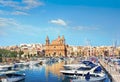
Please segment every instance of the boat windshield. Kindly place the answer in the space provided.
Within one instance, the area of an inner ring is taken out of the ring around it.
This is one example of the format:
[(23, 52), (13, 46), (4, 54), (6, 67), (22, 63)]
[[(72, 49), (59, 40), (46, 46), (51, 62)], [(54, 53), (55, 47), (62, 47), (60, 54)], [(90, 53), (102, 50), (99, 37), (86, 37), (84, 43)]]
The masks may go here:
[(78, 70), (84, 71), (91, 70), (91, 67), (82, 67), (78, 68)]
[(83, 61), (82, 63), (86, 65), (90, 63), (90, 61)]
[(86, 65), (86, 66), (90, 66), (92, 68), (96, 66), (95, 64), (90, 61), (83, 61), (82, 63)]

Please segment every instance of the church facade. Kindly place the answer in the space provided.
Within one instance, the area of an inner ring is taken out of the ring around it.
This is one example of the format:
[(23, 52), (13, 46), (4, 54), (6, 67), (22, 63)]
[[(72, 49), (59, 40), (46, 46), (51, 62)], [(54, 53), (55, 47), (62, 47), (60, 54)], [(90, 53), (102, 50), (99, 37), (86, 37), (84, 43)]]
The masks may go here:
[(63, 35), (62, 37), (58, 36), (58, 38), (54, 40), (50, 43), (49, 37), (47, 35), (46, 39), (45, 48), (45, 55), (51, 57), (56, 57), (65, 56), (63, 57), (67, 56), (67, 48), (66, 50), (67, 47), (65, 43), (65, 39)]

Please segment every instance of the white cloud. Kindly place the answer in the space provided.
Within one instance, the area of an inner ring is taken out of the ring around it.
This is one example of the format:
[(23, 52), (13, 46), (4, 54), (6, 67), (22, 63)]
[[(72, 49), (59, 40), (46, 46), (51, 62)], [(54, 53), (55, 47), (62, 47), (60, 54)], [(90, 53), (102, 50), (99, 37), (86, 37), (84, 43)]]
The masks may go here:
[(0, 14), (4, 14), (3, 10), (0, 10)]
[(23, 0), (20, 2), (18, 2), (14, 0), (0, 0), (0, 5), (4, 7), (9, 7), (13, 8), (17, 10), (28, 10), (36, 7), (41, 6), (44, 4), (38, 0)]
[(23, 24), (18, 21), (14, 20), (16, 19), (10, 18), (0, 18), (0, 36), (3, 36), (8, 35), (6, 36), (11, 36), (11, 32), (13, 34), (14, 33), (15, 34), (19, 34), (24, 37), (26, 34), (26, 36), (30, 36), (39, 37), (37, 36), (41, 34), (42, 35), (52, 34), (54, 29), (54, 34), (52, 35), (57, 34), (59, 34), (62, 29), (63, 28), (56, 28), (52, 27), (46, 28), (42, 28), (35, 26)]
[(30, 15), (28, 13), (21, 11), (17, 11), (9, 12), (11, 11), (0, 10), (0, 15)]
[(9, 12), (4, 10), (0, 10), (0, 15), (7, 15), (11, 13)]
[(0, 0), (0, 5), (2, 6), (15, 7), (19, 4), (18, 2), (10, 0)]
[(29, 15), (27, 12), (27, 11), (32, 9), (43, 5), (43, 3), (39, 0), (21, 0), (20, 2), (16, 0), (0, 0), (0, 7), (7, 8), (9, 8), (9, 10), (7, 11), (3, 9), (4, 10), (0, 10), (0, 14), (3, 15)]
[(13, 19), (9, 18), (0, 18), (0, 35), (4, 36), (5, 35), (9, 35), (8, 32), (9, 31), (13, 30), (17, 25), (18, 27), (18, 23)]
[(5, 36), (7, 35), (7, 33), (3, 31), (0, 30), (0, 35)]
[[(0, 35), (4, 36), (2, 35), (9, 35), (11, 32), (14, 33), (22, 34), (25, 35), (23, 34), (28, 35), (33, 35), (35, 33), (34, 30), (34, 29), (31, 30), (30, 28), (35, 28), (30, 26), (31, 25), (26, 25), (18, 23), (17, 21), (11, 18), (0, 18)], [(27, 29), (27, 30), (26, 31), (26, 29)], [(38, 29), (37, 28), (37, 30), (38, 30)]]
[(64, 26), (67, 26), (67, 24), (64, 20), (60, 19), (55, 19), (57, 20), (51, 20), (50, 23), (56, 24)]
[(0, 27), (4, 27), (12, 25), (14, 26), (18, 25), (14, 19), (8, 18), (0, 18)]
[(37, 0), (23, 0), (23, 3), (27, 5), (26, 6), (22, 8), (25, 9), (29, 9), (37, 7), (43, 5), (43, 3)]
[(30, 15), (28, 13), (20, 11), (16, 11), (11, 13), (13, 15)]
[(99, 28), (98, 27), (94, 27), (82, 26), (76, 26), (78, 27), (73, 27), (74, 30), (83, 30), (81, 31), (85, 30), (83, 31), (92, 30), (98, 30)]

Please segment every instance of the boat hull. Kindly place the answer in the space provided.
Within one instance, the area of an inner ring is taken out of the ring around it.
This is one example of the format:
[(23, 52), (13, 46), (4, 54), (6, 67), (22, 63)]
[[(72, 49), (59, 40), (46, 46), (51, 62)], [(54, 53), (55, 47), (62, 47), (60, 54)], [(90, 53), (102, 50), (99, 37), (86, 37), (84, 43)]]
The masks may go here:
[(9, 82), (17, 82), (25, 79), (25, 76), (19, 76), (21, 77), (17, 77), (7, 78), (7, 80)]
[(105, 77), (92, 77), (88, 80), (87, 80), (83, 77), (79, 78), (81, 77), (73, 79), (72, 78), (72, 82), (101, 82), (105, 80)]

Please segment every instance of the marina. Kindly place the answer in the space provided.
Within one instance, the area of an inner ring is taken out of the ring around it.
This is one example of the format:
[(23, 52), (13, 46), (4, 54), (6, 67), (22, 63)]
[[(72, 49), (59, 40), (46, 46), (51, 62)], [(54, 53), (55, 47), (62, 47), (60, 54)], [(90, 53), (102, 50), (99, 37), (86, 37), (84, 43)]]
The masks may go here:
[(120, 82), (120, 23), (120, 0), (0, 0), (0, 82)]
[[(85, 78), (84, 75), (81, 74), (87, 74), (88, 72), (85, 73), (84, 71), (80, 73), (81, 72), (74, 73), (75, 72), (74, 70), (73, 75), (70, 77), (67, 76), (67, 77), (63, 74), (61, 72), (62, 70), (66, 70), (67, 69), (63, 66), (67, 65), (70, 66), (68, 65), (72, 65), (72, 68), (76, 63), (76, 65), (78, 64), (82, 64), (79, 62), (79, 58), (75, 59), (77, 58), (66, 58), (65, 60), (57, 61), (58, 57), (57, 59), (50, 60), (49, 59), (45, 59), (46, 61), (46, 62), (45, 62), (41, 64), (35, 64), (35, 62), (31, 61), (34, 63), (29, 65), (30, 66), (24, 66), (18, 67), (20, 68), (16, 70), (19, 71), (20, 71), (19, 74), (23, 72), (24, 73), (23, 75), (25, 76), (21, 77), (23, 79), (19, 81), (19, 80), (16, 82), (82, 82), (80, 81), (84, 82), (88, 82), (88, 81), (83, 78)], [(89, 82), (113, 82), (111, 81), (110, 81), (110, 77), (108, 77), (107, 73), (104, 74), (107, 76), (103, 77), (99, 77), (96, 75), (95, 74), (93, 78), (93, 74), (92, 76), (90, 76)], [(5, 81), (5, 79), (2, 79), (2, 82), (13, 82), (11, 81)], [(13, 73), (14, 75), (14, 72), (10, 71), (8, 71), (8, 73)], [(85, 67), (84, 65), (79, 66), (81, 67)], [(88, 64), (88, 61), (85, 61), (85, 63), (87, 62)], [(83, 76), (78, 76), (78, 75), (82, 75)], [(90, 67), (88, 66), (86, 67), (88, 68)], [(76, 70), (78, 68), (77, 66)], [(3, 74), (3, 72), (0, 73)], [(89, 73), (92, 74), (92, 72)], [(46, 60), (48, 60), (50, 61), (48, 61)], [(95, 68), (97, 68), (96, 66)], [(17, 78), (19, 78), (18, 76)], [(51, 63), (48, 63), (49, 62)], [(92, 65), (93, 67), (93, 64)], [(23, 70), (20, 70), (21, 69)], [(4, 73), (5, 75), (5, 72)], [(95, 77), (97, 78), (94, 78)]]

